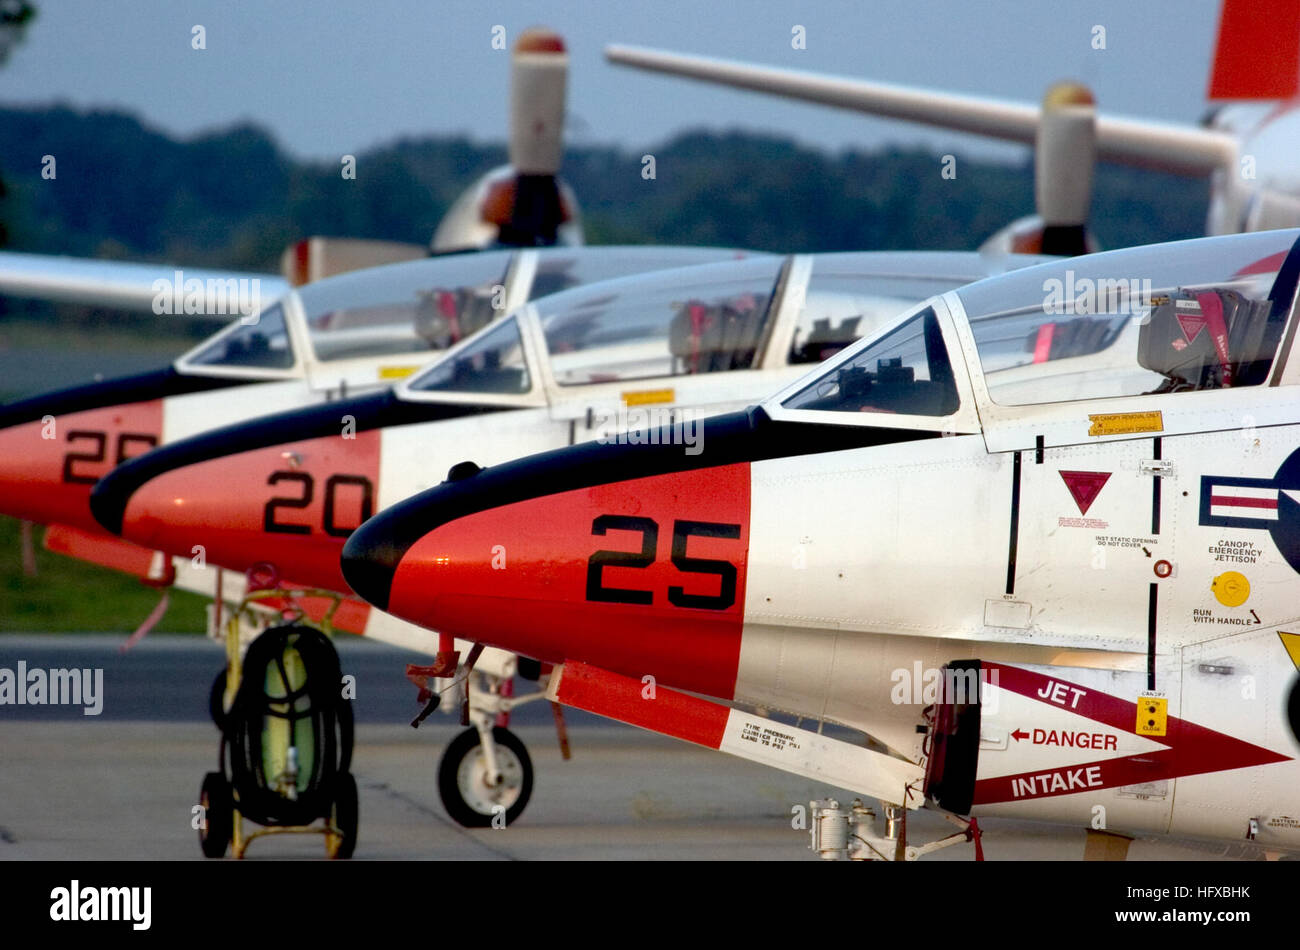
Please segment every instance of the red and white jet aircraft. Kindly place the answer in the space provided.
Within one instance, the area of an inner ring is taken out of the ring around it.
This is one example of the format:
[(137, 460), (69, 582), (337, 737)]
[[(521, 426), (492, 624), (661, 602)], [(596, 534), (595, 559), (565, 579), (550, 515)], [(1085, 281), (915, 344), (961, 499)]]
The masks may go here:
[[(697, 416), (745, 406), (924, 298), (1028, 259), (989, 260), (971, 253), (864, 253), (770, 257), (692, 267), (608, 281), (539, 299), (458, 346), (391, 392), (364, 395), (214, 430), (164, 446), (116, 468), (94, 488), (91, 505), (100, 524), (136, 544), (184, 558), (199, 545), (208, 564), (242, 572), (255, 568), (286, 582), (350, 594), (338, 564), (346, 536), (374, 512), (431, 486), (471, 451), (480, 463), (504, 462), (527, 453), (592, 440), (634, 440), (666, 420), (687, 451), (704, 452), (693, 430)], [(440, 787), (449, 812), (465, 825), (489, 824), (499, 805), (512, 822), (526, 805), (533, 770), (521, 743), (495, 724), (498, 715), (541, 694), (512, 697), (506, 685), (518, 669), (513, 652), (489, 651), (478, 658), (468, 711), (474, 726), (442, 759)], [(352, 600), (332, 617), (335, 628), (442, 656), (439, 678), (452, 679), (457, 667), (453, 642)]]
[[(90, 488), (114, 466), (159, 445), (277, 411), (334, 403), (347, 394), (387, 390), (438, 353), (531, 299), (569, 287), (628, 274), (733, 258), (744, 253), (725, 249), (633, 247), (554, 247), (444, 256), (352, 272), (295, 288), (248, 318), (241, 318), (159, 371), (54, 391), (0, 407), (0, 513), (47, 526), (45, 545), (52, 550), (136, 575), (158, 587), (176, 586), (214, 596), (214, 572), (193, 567), (193, 551), (174, 557), (106, 535), (90, 514)], [(237, 600), (245, 582), (241, 575), (229, 575), (219, 588)]]
[[(585, 444), (484, 468), (460, 465), (446, 482), (371, 518), (343, 546), (342, 572), (352, 589), (378, 607), (434, 630), (555, 664), (546, 689), (552, 700), (767, 764), (885, 803), (890, 819), (882, 832), (864, 808), (820, 807), (814, 845), (826, 856), (911, 858), (948, 842), (906, 842), (905, 810), (935, 807), (967, 827), (954, 841), (977, 835), (976, 817), (1011, 816), (1115, 833), (1239, 841), (1271, 853), (1300, 851), (1300, 744), (1287, 723), (1300, 657), (1300, 364), (1296, 348), (1300, 231), (1273, 231), (1135, 248), (1030, 267), (933, 297), (753, 408), (703, 420), (704, 452), (692, 456), (666, 438), (655, 444)], [(743, 710), (742, 705), (851, 728), (875, 741), (854, 743)]]

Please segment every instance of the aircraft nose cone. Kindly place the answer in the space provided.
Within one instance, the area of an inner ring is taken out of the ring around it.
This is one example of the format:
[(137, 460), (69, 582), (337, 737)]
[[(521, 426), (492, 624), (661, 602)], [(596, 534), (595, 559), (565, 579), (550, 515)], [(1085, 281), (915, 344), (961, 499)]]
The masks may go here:
[(89, 507), (94, 520), (105, 530), (113, 534), (121, 534), (126, 502), (129, 498), (129, 494), (124, 495), (112, 490), (106, 492), (102, 490), (102, 480), (91, 489), (89, 500)]
[(58, 489), (62, 481), (62, 449), (41, 438), (41, 423), (37, 421), (0, 428), (0, 513), (36, 521), (46, 520), (41, 515), (53, 514), (49, 498), (42, 499), (43, 489)]
[(0, 408), (0, 513), (41, 523), (96, 529), (86, 500), (93, 484), (121, 460), (147, 451), (158, 443), (162, 426), (162, 401), (157, 399), (122, 405), (95, 406), (93, 398), (69, 390)]
[(161, 442), (166, 397), (239, 385), (240, 380), (183, 375), (170, 368), (57, 390), (0, 407), (0, 512), (43, 523), (54, 523), (93, 530), (97, 528), (86, 500), (91, 487), (116, 465), (146, 453)]
[(388, 609), (393, 579), (400, 562), (414, 544), (463, 512), (472, 511), (497, 499), (507, 503), (511, 496), (490, 490), (476, 491), (476, 485), (465, 486), (464, 482), (483, 471), (475, 463), (461, 463), (453, 467), (442, 484), (377, 514), (362, 524), (352, 533), (341, 552), (340, 565), (344, 578), (355, 593), (381, 609)]
[(708, 466), (677, 447), (587, 444), (495, 466), (440, 485), (377, 514), (354, 532), (342, 550), (341, 571), (352, 590), (375, 606), (434, 631), (498, 647), (551, 663), (577, 659), (640, 678), (649, 673), (663, 683), (730, 699), (734, 689), (743, 620), (749, 522), (749, 464), (743, 460)]
[(134, 503), (138, 513), (143, 509), (150, 524), (156, 528), (158, 522), (155, 492), (150, 490), (155, 483), (146, 481), (140, 485), (128, 484), (131, 472), (127, 472), (127, 480), (121, 477), (119, 467), (102, 479), (90, 490), (89, 503), (91, 514), (102, 529), (130, 540), (150, 546), (157, 538), (143, 538), (138, 519), (128, 524), (127, 515), (128, 504)]
[[(372, 514), (379, 482), (380, 432), (371, 419), (391, 403), (388, 392), (267, 416), (242, 424), (215, 429), (170, 444), (117, 468), (97, 485), (91, 497), (92, 510), (103, 527), (136, 544), (187, 558), (201, 552), (207, 563), (240, 572), (259, 562), (274, 563), (281, 576), (302, 584), (345, 592), (339, 557), (344, 538)], [(340, 417), (351, 416), (359, 427), (346, 438), (340, 435)]]
[(356, 594), (375, 606), (386, 610), (389, 603), (393, 576), (404, 552), (403, 546), (397, 539), (401, 534), (399, 525), (394, 523), (403, 505), (399, 505), (371, 518), (352, 533), (341, 551), (340, 566), (344, 579)]
[[(249, 499), (249, 486), (221, 480), (230, 478), (232, 472), (211, 463), (247, 453), (267, 450), (274, 458), (280, 454), (278, 447), (339, 434), (341, 418), (352, 415), (358, 438), (348, 445), (368, 444), (374, 430), (387, 421), (395, 401), (388, 390), (344, 400), (277, 413), (252, 420), (215, 428), (161, 447), (145, 456), (117, 466), (96, 484), (89, 504), (96, 520), (111, 533), (130, 536), (132, 511), (161, 515), (173, 502), (172, 488), (185, 487), (188, 495), (199, 489), (205, 497), (222, 503), (216, 506), (205, 503), (203, 516), (210, 524), (229, 514), (229, 507), (242, 507)], [(187, 468), (192, 479), (187, 486), (168, 477)], [(258, 489), (264, 488), (266, 476), (263, 472)], [(245, 492), (240, 498), (229, 496)], [(155, 484), (166, 478), (167, 484)]]

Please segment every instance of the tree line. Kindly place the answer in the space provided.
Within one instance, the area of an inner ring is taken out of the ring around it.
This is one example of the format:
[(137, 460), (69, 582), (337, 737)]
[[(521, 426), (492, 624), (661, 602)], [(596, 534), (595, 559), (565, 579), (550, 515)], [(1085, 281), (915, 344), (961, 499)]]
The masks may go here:
[[(0, 170), (8, 190), (0, 202), (8, 249), (15, 250), (273, 271), (283, 247), (309, 234), (342, 235), (427, 243), (450, 202), (483, 173), (506, 161), (505, 146), (454, 136), (402, 138), (356, 155), (356, 179), (343, 177), (340, 163), (294, 158), (264, 129), (245, 124), (182, 139), (154, 129), (127, 113), (54, 107), (0, 109)], [(777, 135), (694, 130), (636, 152), (603, 146), (570, 146), (562, 170), (580, 200), (589, 243), (674, 243), (729, 245), (776, 251), (907, 249), (971, 249), (1012, 218), (1033, 212), (1031, 160), (1018, 165), (956, 155), (955, 176), (943, 176), (941, 155), (915, 148), (820, 150)], [(1097, 172), (1091, 227), (1104, 248), (1194, 237), (1204, 231), (1208, 183), (1103, 164)], [(653, 155), (654, 178), (646, 178), (644, 155)]]

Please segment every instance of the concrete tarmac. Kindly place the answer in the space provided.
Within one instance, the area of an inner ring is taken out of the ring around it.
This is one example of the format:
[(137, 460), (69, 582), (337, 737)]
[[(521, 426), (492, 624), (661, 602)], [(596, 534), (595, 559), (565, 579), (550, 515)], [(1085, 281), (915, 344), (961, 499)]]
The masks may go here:
[[(400, 674), (408, 654), (371, 644), (340, 640), (343, 666), (358, 676), (358, 726), (353, 768), (360, 790), (360, 833), (355, 859), (508, 860), (813, 860), (806, 831), (792, 829), (793, 807), (821, 797), (849, 798), (843, 791), (595, 717), (571, 716), (572, 760), (562, 761), (546, 704), (535, 704), (511, 726), (528, 747), (536, 769), (532, 800), (519, 821), (504, 830), (465, 830), (446, 816), (436, 789), (436, 767), (442, 749), (461, 728), (439, 712), (417, 730), (411, 728), (412, 691)], [(0, 860), (202, 859), (190, 819), (204, 773), (217, 767), (218, 733), (207, 717), (207, 691), (222, 658), (220, 648), (199, 638), (151, 638), (123, 657), (116, 652), (120, 637), (0, 637), (0, 667), (12, 667), (19, 658), (33, 667), (102, 666), (106, 683), (103, 715), (83, 716), (79, 708), (0, 706)], [(1072, 860), (1081, 857), (1085, 833), (1025, 822), (981, 821), (988, 860)], [(252, 843), (249, 860), (323, 856), (323, 841), (317, 836), (279, 836)], [(1240, 856), (1212, 845), (1204, 851), (1166, 840), (1138, 841), (1130, 849), (1130, 859), (1218, 859)], [(918, 844), (947, 835), (953, 829), (936, 814), (909, 815), (910, 842)], [(935, 853), (924, 860), (973, 860), (973, 846), (963, 844)]]

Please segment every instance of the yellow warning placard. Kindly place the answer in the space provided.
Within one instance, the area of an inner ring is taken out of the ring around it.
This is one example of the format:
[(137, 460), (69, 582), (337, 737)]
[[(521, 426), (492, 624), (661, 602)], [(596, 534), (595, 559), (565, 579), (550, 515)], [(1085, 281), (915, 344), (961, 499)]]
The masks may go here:
[(630, 391), (622, 393), (622, 398), (625, 405), (629, 407), (654, 404), (670, 403), (675, 401), (675, 390), (671, 388), (663, 389), (636, 391)]
[(397, 379), (404, 378), (411, 375), (418, 367), (416, 366), (383, 366), (379, 368), (379, 379)]
[(1162, 411), (1146, 411), (1141, 412), (1098, 414), (1089, 414), (1090, 426), (1088, 436), (1102, 436), (1163, 431)]
[(1143, 736), (1165, 736), (1167, 732), (1167, 711), (1168, 699), (1161, 695), (1145, 694), (1138, 697), (1135, 730), (1136, 734)]

